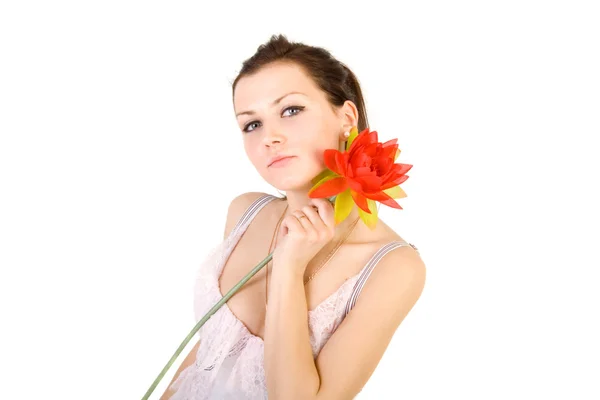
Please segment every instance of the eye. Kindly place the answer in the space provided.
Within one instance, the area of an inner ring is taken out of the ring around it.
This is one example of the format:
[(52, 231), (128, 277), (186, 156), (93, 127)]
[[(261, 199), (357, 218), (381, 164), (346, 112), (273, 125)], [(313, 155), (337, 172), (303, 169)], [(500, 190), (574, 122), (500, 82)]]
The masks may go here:
[(258, 121), (253, 121), (251, 122), (246, 125), (245, 126), (242, 130), (244, 132), (249, 132), (248, 128), (252, 125), (255, 125), (253, 124), (258, 123)]
[[(305, 107), (303, 106), (291, 106), (284, 109), (283, 112), (284, 113), (289, 110), (296, 110), (300, 112), (300, 111), (304, 110)], [(251, 122), (245, 125), (243, 129), (243, 132), (249, 132), (255, 130), (253, 129), (249, 130), (248, 128), (253, 125), (257, 123), (259, 123), (259, 121), (251, 121)], [(294, 113), (290, 115), (292, 116), (296, 115), (299, 113)]]
[[(291, 106), (284, 109), (284, 114), (285, 112), (285, 111), (292, 110), (296, 110), (301, 111), (305, 108), (302, 106)], [(291, 115), (295, 115), (297, 114), (293, 114)]]

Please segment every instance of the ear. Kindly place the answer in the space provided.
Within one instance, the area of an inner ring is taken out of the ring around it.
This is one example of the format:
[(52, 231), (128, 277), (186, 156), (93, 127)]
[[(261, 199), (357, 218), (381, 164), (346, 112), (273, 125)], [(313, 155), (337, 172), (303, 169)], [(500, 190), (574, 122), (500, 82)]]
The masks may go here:
[(344, 131), (350, 131), (351, 127), (358, 126), (359, 116), (358, 110), (355, 104), (350, 100), (346, 100), (344, 104), (340, 107), (340, 115), (342, 126)]

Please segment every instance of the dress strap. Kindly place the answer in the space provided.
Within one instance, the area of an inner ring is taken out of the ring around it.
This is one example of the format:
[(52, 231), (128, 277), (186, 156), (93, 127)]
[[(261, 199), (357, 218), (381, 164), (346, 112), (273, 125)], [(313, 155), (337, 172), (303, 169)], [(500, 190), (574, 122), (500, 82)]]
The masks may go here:
[(373, 269), (382, 258), (389, 252), (397, 248), (408, 246), (412, 247), (418, 251), (418, 250), (414, 245), (402, 240), (400, 241), (393, 241), (381, 247), (371, 258), (364, 268), (355, 285), (346, 305), (345, 314), (346, 316), (355, 305), (357, 299)]
[(233, 235), (247, 223), (252, 220), (257, 213), (267, 204), (272, 201), (279, 198), (270, 194), (265, 194), (254, 201), (246, 210), (233, 229), (231, 235)]

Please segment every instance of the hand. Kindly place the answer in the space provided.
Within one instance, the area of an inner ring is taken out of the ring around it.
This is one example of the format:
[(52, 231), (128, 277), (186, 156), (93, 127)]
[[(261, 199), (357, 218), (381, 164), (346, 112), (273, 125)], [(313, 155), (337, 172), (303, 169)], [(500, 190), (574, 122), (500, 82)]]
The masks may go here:
[(273, 253), (273, 268), (290, 268), (293, 273), (303, 276), (308, 263), (323, 247), (333, 239), (335, 231), (334, 207), (326, 198), (310, 199), (311, 205), (303, 207), (301, 211), (297, 210), (283, 219), (280, 228), (283, 239), (277, 245)]

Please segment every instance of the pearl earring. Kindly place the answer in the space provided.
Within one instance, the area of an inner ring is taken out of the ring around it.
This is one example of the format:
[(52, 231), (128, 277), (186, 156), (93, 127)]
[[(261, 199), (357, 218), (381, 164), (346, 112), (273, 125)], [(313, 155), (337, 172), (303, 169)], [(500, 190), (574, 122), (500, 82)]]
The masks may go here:
[(342, 152), (346, 150), (346, 146), (348, 139), (350, 135), (350, 131), (349, 133), (348, 131), (344, 133), (345, 141), (342, 141), (340, 144), (340, 151)]

